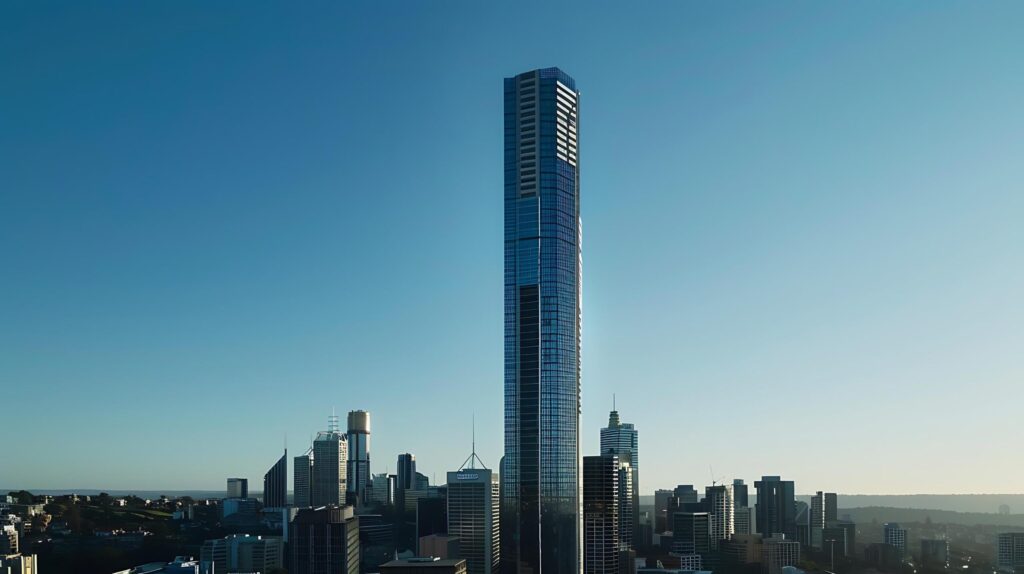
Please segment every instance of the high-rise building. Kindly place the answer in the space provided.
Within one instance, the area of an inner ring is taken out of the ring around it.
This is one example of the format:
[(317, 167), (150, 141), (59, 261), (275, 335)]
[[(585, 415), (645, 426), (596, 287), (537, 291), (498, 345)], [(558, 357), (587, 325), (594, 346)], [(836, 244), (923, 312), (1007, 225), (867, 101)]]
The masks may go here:
[(538, 574), (576, 574), (582, 567), (582, 499), (579, 446), (582, 261), (577, 135), (578, 93), (573, 79), (557, 68), (545, 68), (506, 78), (504, 84), (505, 318), (505, 454), (500, 471), (502, 482), (502, 559), (505, 571)]
[(682, 555), (695, 554), (706, 555), (710, 553), (711, 547), (711, 517), (709, 512), (676, 511), (673, 515), (673, 532), (672, 551)]
[(365, 502), (366, 490), (371, 481), (370, 458), (370, 413), (362, 410), (355, 410), (348, 413), (347, 437), (348, 441), (347, 487), (351, 504), (361, 504)]
[(655, 491), (655, 505), (654, 528), (655, 532), (660, 534), (669, 530), (670, 526), (670, 521), (668, 513), (669, 504), (674, 495), (673, 491), (669, 490), (660, 489)]
[(283, 539), (279, 537), (252, 536), (247, 534), (233, 534), (223, 538), (206, 540), (201, 547), (200, 571), (211, 573), (248, 572), (266, 572), (274, 568), (284, 567), (284, 553), (285, 545)]
[(736, 506), (734, 509), (734, 534), (739, 535), (747, 535), (753, 533), (753, 509), (748, 506)]
[(838, 513), (837, 494), (819, 491), (811, 498), (810, 511), (810, 526), (812, 529), (817, 528), (824, 528), (829, 521), (834, 521), (838, 519)]
[(749, 507), (748, 486), (745, 484), (743, 479), (733, 479), (733, 488), (734, 504), (735, 508), (742, 508)]
[(294, 506), (301, 508), (312, 506), (312, 471), (315, 462), (314, 458), (313, 449), (309, 448), (305, 454), (294, 458), (293, 463), (293, 470), (294, 484), (293, 488)]
[[(763, 538), (762, 545), (762, 571), (766, 574), (781, 574), (784, 567), (797, 565), (800, 561), (800, 543), (794, 540), (790, 540), (783, 536), (772, 536)], [(757, 498), (760, 502), (760, 490)]]
[(1011, 571), (1018, 568), (1024, 567), (1024, 532), (998, 533), (996, 558), (997, 566), (1001, 569), (1005, 569)]
[(617, 455), (602, 455), (583, 457), (583, 509), (584, 531), (584, 553), (583, 568), (584, 574), (619, 574), (620, 538), (619, 513), (620, 509), (619, 498), (621, 491), (619, 481), (621, 477), (619, 461)]
[(354, 515), (352, 506), (324, 506), (326, 507), (300, 509), (292, 521), (289, 527), (291, 563), (290, 574), (359, 574), (360, 565), (359, 517)]
[(395, 505), (400, 510), (405, 508), (405, 491), (416, 488), (416, 464), (415, 455), (408, 453), (398, 454), (395, 493)]
[(692, 485), (686, 484), (688, 485), (677, 485), (673, 492), (678, 506), (685, 504), (696, 504), (699, 500), (699, 493)]
[(767, 539), (777, 534), (784, 534), (792, 541), (797, 541), (796, 512), (794, 486), (793, 481), (783, 481), (777, 476), (763, 476), (760, 481), (755, 481), (757, 496), (755, 515), (757, 531)]
[(248, 498), (248, 482), (246, 478), (227, 478), (227, 494), (226, 498)]
[(332, 505), (337, 506), (345, 506), (347, 486), (347, 462), (348, 448), (347, 437), (341, 433), (338, 426), (337, 417), (332, 415), (329, 421), (328, 430), (319, 432), (313, 443), (313, 455), (314, 461), (311, 474), (311, 506), (315, 507)]
[(730, 539), (735, 532), (733, 491), (731, 485), (715, 485), (705, 488), (705, 498), (709, 508), (710, 516), (710, 545), (712, 550), (718, 550), (720, 542)]
[(263, 506), (271, 508), (281, 508), (287, 506), (287, 448), (284, 453), (276, 463), (268, 470), (263, 479)]
[(37, 554), (16, 554), (6, 555), (0, 554), (0, 572), (7, 574), (39, 574)]
[(897, 549), (898, 553), (901, 557), (906, 555), (906, 543), (907, 533), (906, 529), (901, 528), (898, 523), (885, 523), (883, 526), (883, 541), (884, 543)]
[(447, 504), (448, 534), (459, 539), (461, 557), (466, 559), (468, 574), (498, 574), (500, 565), (499, 494), (498, 478), (488, 469), (464, 468), (457, 471), (447, 473)]
[(383, 473), (372, 476), (369, 499), (375, 504), (383, 506), (394, 504), (396, 476)]
[(600, 429), (600, 447), (602, 455), (618, 455), (621, 468), (626, 475), (621, 477), (619, 483), (620, 489), (625, 489), (620, 494), (620, 543), (624, 549), (634, 548), (634, 540), (638, 535), (636, 531), (639, 526), (639, 478), (638, 433), (633, 424), (621, 422), (617, 410), (610, 411), (608, 427)]

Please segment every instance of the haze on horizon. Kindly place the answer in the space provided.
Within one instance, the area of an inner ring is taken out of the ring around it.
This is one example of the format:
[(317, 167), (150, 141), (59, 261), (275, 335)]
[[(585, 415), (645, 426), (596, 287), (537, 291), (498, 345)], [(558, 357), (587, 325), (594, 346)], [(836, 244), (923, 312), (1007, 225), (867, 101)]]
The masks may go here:
[(0, 487), (219, 490), (228, 476), (247, 476), (255, 486), (284, 446), (299, 455), (333, 409), (372, 411), (372, 472), (394, 471), (397, 453), (415, 452), (421, 472), (438, 481), (467, 458), (474, 412), (478, 454), (495, 469), (502, 450), (502, 78), (533, 68), (558, 65), (576, 78), (580, 89), (580, 154), (583, 225), (583, 454), (594, 454), (615, 392), (622, 419), (639, 427), (642, 494), (679, 484), (779, 474), (803, 493), (1020, 493), (1019, 443), (1024, 386), (1024, 117), (1023, 4), (957, 4), (655, 4), (626, 15), (618, 5), (496, 6), (464, 2), (276, 6), (56, 2), (47, 6), (19, 3), (0, 7), (0, 65), (6, 72), (0, 103), (0, 368), (0, 436), (7, 437)]

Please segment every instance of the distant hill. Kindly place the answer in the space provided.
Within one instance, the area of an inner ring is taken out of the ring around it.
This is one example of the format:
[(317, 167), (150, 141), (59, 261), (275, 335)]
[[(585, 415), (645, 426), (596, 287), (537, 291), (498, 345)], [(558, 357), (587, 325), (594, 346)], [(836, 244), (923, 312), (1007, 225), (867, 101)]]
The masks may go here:
[[(975, 494), (953, 495), (920, 494), (900, 495), (864, 495), (840, 493), (838, 497), (839, 507), (847, 509), (877, 507), (915, 509), (930, 509), (963, 513), (997, 514), (1001, 505), (1008, 505), (1011, 512), (1024, 513), (1024, 494)], [(641, 505), (654, 505), (653, 495), (641, 496)], [(805, 502), (810, 502), (810, 495), (801, 495), (796, 498)], [(754, 487), (750, 484), (751, 504), (755, 502)]]
[(1015, 514), (1003, 515), (991, 513), (966, 513), (943, 510), (882, 507), (840, 508), (838, 513), (842, 517), (847, 515), (857, 524), (896, 522), (901, 523), (923, 523), (929, 521), (938, 524), (955, 524), (969, 526), (983, 525), (990, 526), (1002, 526), (1008, 529), (1024, 529), (1024, 514)]

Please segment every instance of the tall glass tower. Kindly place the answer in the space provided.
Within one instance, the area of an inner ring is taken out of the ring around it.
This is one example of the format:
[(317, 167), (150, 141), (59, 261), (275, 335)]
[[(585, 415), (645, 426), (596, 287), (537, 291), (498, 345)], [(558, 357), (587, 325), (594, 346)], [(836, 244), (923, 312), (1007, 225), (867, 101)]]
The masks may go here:
[(582, 515), (581, 460), (579, 447), (581, 318), (581, 230), (577, 136), (579, 93), (572, 78), (556, 67), (526, 72), (504, 80), (505, 314), (505, 455), (502, 462), (501, 553), (503, 572), (521, 574), (573, 574), (582, 570)]

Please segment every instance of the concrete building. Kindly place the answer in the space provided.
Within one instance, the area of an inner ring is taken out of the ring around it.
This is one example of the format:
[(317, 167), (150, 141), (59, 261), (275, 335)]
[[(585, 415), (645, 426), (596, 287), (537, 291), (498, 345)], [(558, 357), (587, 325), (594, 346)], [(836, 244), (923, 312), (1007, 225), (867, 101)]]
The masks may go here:
[(294, 458), (293, 463), (293, 477), (294, 482), (293, 493), (293, 505), (299, 508), (304, 508), (312, 505), (312, 472), (315, 461), (312, 447), (310, 447), (305, 454)]
[(720, 541), (729, 540), (735, 532), (734, 525), (734, 505), (732, 485), (715, 485), (705, 488), (705, 500), (708, 505), (710, 514), (710, 550), (718, 550)]
[(620, 547), (619, 496), (622, 491), (619, 486), (620, 472), (620, 463), (617, 455), (602, 455), (583, 457), (583, 513), (584, 539), (583, 570), (584, 574), (619, 574)]
[(456, 536), (437, 534), (433, 534), (419, 538), (418, 543), (418, 555), (422, 557), (434, 557), (444, 559), (462, 558), (460, 539)]
[(996, 564), (1000, 569), (1011, 570), (1024, 567), (1024, 532), (1010, 532), (1008, 533), (1000, 533), (997, 538), (996, 553)]
[(461, 556), (466, 559), (467, 574), (498, 574), (500, 565), (500, 534), (499, 523), (500, 497), (498, 477), (488, 468), (464, 468), (447, 474), (447, 535), (458, 538)]
[(349, 503), (360, 505), (365, 503), (367, 490), (371, 482), (370, 453), (370, 413), (361, 409), (348, 412), (347, 429), (348, 444), (347, 483)]
[(234, 534), (223, 538), (207, 540), (203, 543), (200, 556), (200, 572), (207, 574), (224, 574), (234, 572), (266, 572), (271, 569), (284, 567), (284, 557), (285, 547), (283, 539), (279, 537), (252, 536), (247, 534)]
[(359, 574), (360, 562), (359, 517), (355, 516), (352, 506), (329, 506), (325, 507), (299, 509), (289, 528), (291, 561), (290, 559), (289, 574)]
[(783, 567), (796, 566), (800, 560), (800, 543), (794, 540), (789, 540), (782, 536), (763, 537), (762, 544), (762, 573), (767, 574), (781, 574)]
[(901, 528), (898, 523), (885, 523), (883, 526), (883, 542), (897, 549), (899, 556), (906, 556), (906, 547), (907, 533), (906, 529)]
[(390, 561), (380, 566), (380, 574), (467, 574), (467, 565), (465, 559), (442, 559), (434, 557), (418, 557)]
[(248, 498), (248, 482), (246, 478), (227, 478), (227, 494), (226, 498)]

